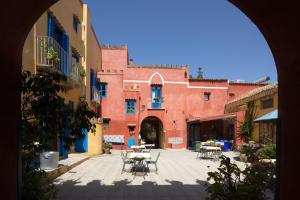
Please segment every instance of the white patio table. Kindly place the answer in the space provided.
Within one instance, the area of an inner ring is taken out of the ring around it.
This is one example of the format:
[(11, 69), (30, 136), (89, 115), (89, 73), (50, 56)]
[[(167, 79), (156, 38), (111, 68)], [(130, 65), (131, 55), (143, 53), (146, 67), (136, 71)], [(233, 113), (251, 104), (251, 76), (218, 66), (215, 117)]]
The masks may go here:
[(132, 169), (135, 174), (136, 174), (136, 173), (138, 169), (142, 169), (143, 172), (147, 173), (146, 170), (146, 163), (143, 161), (146, 159), (151, 159), (151, 154), (149, 153), (133, 152), (128, 155), (128, 158), (133, 160), (134, 164), (133, 168)]
[(142, 145), (134, 145), (129, 148), (131, 148), (136, 152), (140, 152), (143, 150), (141, 149), (146, 149), (146, 146)]
[(155, 147), (155, 144), (145, 144), (142, 146), (145, 146), (147, 148), (148, 147), (152, 148)]
[(128, 157), (129, 159), (133, 159), (137, 157), (143, 157), (145, 159), (150, 159), (151, 158), (151, 154), (149, 153), (143, 153), (137, 152), (133, 152), (129, 154)]
[[(204, 157), (209, 158), (207, 157), (218, 158), (216, 157), (220, 155), (217, 154), (217, 152), (221, 153), (221, 147), (213, 146), (201, 146), (200, 150), (201, 149), (202, 150)], [(211, 153), (210, 155), (208, 154)]]

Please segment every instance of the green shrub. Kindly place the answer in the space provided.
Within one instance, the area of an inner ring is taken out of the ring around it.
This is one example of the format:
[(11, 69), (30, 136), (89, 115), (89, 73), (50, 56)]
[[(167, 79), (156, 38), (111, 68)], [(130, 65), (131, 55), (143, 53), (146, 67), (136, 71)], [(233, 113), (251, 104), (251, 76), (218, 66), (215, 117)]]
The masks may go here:
[(24, 174), (23, 179), (23, 185), (24, 183), (23, 190), (23, 199), (26, 200), (45, 200), (52, 199), (56, 197), (57, 190), (54, 185), (47, 177), (46, 173), (42, 170), (36, 169), (37, 170), (32, 170), (27, 173)]
[(261, 149), (260, 148), (257, 152), (257, 156), (261, 159), (276, 159), (276, 145), (272, 145), (272, 146), (265, 147)]
[(231, 162), (229, 157), (221, 156), (221, 163), (217, 171), (213, 172), (208, 172), (208, 176), (207, 181), (214, 181), (211, 184), (207, 183), (206, 185), (206, 189), (209, 195), (206, 199), (209, 200), (254, 200), (262, 200), (266, 199), (265, 192), (268, 188), (269, 189), (274, 192), (275, 186), (275, 165), (272, 163), (256, 163), (250, 166), (248, 166), (243, 170), (239, 169), (237, 165)]
[(249, 162), (253, 162), (258, 161), (258, 158), (256, 154), (256, 149), (252, 147), (248, 146), (243, 146), (241, 150), (240, 149), (240, 153), (245, 154), (247, 158), (248, 163)]
[(103, 148), (106, 149), (112, 149), (112, 144), (110, 143), (103, 143)]

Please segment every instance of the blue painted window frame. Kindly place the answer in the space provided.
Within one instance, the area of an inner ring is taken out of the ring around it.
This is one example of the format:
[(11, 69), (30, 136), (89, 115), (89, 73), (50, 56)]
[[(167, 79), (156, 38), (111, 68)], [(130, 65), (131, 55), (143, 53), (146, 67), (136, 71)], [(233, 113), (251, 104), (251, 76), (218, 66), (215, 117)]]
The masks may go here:
[(136, 100), (132, 99), (126, 99), (125, 102), (126, 108), (125, 106), (126, 110), (126, 114), (136, 114)]
[(162, 86), (158, 85), (152, 85), (151, 88), (151, 108), (154, 109), (159, 109), (161, 108), (162, 98)]
[(107, 83), (103, 82), (100, 82), (99, 86), (100, 88), (100, 94), (101, 98), (107, 98)]

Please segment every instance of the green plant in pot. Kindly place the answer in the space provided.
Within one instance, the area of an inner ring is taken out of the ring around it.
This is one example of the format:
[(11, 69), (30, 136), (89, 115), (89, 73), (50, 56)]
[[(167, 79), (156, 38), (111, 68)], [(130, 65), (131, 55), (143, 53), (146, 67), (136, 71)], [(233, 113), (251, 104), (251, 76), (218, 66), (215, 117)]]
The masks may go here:
[(110, 154), (110, 152), (111, 154), (110, 149), (112, 149), (112, 144), (110, 143), (105, 142), (104, 144), (103, 142), (103, 147), (105, 155), (106, 154)]
[(53, 47), (50, 47), (47, 52), (46, 58), (50, 61), (51, 61), (55, 64), (58, 64), (60, 62), (60, 58), (59, 58), (58, 54)]

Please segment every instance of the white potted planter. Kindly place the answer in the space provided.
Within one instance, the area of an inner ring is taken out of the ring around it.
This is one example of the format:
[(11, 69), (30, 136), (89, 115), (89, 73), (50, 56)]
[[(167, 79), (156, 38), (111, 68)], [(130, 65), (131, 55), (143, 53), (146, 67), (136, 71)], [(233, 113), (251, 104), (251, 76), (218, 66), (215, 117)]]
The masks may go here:
[(59, 156), (59, 152), (53, 151), (47, 151), (49, 152), (44, 152), (40, 154), (40, 168), (43, 170), (50, 170), (54, 169), (58, 167)]

